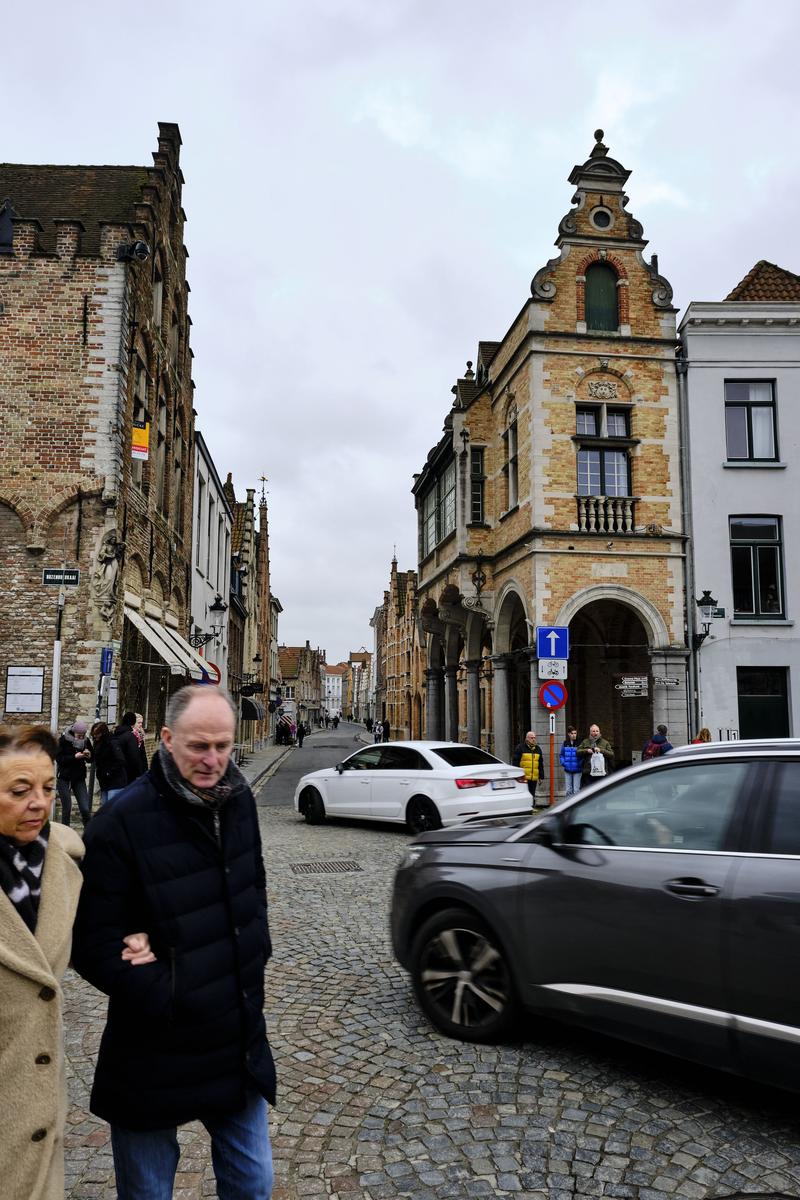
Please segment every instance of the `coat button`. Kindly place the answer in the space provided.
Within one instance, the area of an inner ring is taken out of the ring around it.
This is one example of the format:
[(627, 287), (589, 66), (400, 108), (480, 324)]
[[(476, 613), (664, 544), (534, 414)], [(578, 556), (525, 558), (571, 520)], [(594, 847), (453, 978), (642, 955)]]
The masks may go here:
[(46, 986), (41, 988), (38, 996), (44, 1001), (50, 1001), (54, 999), (57, 993), (51, 988)]
[(35, 1131), (31, 1136), (31, 1142), (37, 1142), (42, 1141), (47, 1135), (46, 1129), (42, 1128)]
[(38, 1065), (47, 1065), (51, 1063), (51, 1057), (47, 1054), (39, 1054), (35, 1059), (35, 1063)]

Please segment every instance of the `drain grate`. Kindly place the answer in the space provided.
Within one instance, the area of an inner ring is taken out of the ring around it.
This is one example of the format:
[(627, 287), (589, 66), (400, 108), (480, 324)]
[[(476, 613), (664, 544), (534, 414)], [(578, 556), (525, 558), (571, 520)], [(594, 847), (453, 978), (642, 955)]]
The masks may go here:
[(361, 871), (362, 867), (356, 862), (351, 860), (332, 860), (290, 864), (291, 869), (295, 874), (338, 873)]

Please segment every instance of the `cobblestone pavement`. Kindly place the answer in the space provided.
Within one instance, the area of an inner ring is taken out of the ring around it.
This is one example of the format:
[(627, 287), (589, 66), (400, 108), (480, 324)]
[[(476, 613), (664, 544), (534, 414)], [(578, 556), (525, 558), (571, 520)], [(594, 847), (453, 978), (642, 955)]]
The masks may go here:
[[(271, 1115), (277, 1181), (274, 1200), (329, 1197), (333, 1200), (438, 1200), (487, 1196), (505, 1200), (572, 1200), (577, 1196), (664, 1200), (668, 1197), (711, 1198), (741, 1193), (800, 1196), (800, 1154), (795, 1099), (614, 1042), (531, 1020), (522, 1041), (495, 1047), (467, 1046), (436, 1035), (414, 1007), (405, 973), (392, 961), (387, 926), (387, 908), (393, 868), (407, 839), (400, 830), (342, 823), (307, 828), (287, 807), (260, 808), (267, 856), (274, 954), (267, 976), (269, 1027), (279, 1071), (279, 1107)], [(87, 1113), (88, 1092), (105, 1009), (105, 1000), (72, 975), (67, 985), (67, 1036), (73, 1105), (67, 1139), (68, 1196), (73, 1200), (115, 1196), (107, 1128)], [(182, 1130), (183, 1155), (175, 1195), (180, 1200), (216, 1195), (205, 1135), (199, 1125)], [(362, 870), (336, 874), (295, 874), (292, 865), (336, 859), (355, 860)]]

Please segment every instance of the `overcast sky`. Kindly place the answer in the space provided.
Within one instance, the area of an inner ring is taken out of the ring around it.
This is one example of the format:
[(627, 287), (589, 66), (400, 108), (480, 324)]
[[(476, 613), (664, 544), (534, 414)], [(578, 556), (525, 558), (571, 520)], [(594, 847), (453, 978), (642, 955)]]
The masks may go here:
[(531, 276), (552, 254), (559, 220), (570, 208), (572, 165), (587, 158), (598, 126), (612, 154), (631, 170), (629, 210), (639, 219), (682, 308), (691, 300), (720, 300), (761, 257), (800, 273), (797, 45), (800, 35), (798, 0), (712, 0), (669, 3), (505, 0), (276, 0), (247, 4), (140, 0), (134, 8), (91, 0), (42, 0), (35, 6), (13, 5), (3, 13), (3, 123), (0, 159), (21, 162), (150, 164), (160, 119), (180, 124), (198, 423), (223, 478), (232, 470), (238, 496), (268, 475), (273, 586), (283, 605), (281, 641), (323, 646), (333, 662), (372, 640), (369, 620), (387, 585), (394, 546), (402, 569), (416, 566), (416, 521), (410, 489), (451, 405), (450, 389), (481, 339), (499, 340), (527, 298)]

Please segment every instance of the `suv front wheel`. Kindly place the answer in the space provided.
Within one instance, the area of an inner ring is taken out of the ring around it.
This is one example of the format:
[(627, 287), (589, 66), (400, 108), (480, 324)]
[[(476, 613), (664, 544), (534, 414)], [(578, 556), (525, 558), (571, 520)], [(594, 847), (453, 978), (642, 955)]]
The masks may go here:
[(421, 926), (412, 945), (410, 968), (414, 990), (420, 1006), (435, 1026), (447, 1036), (473, 1042), (494, 1041), (511, 1029), (519, 1009), (509, 964), (498, 938), (480, 918), (464, 909), (450, 908), (434, 915)]

